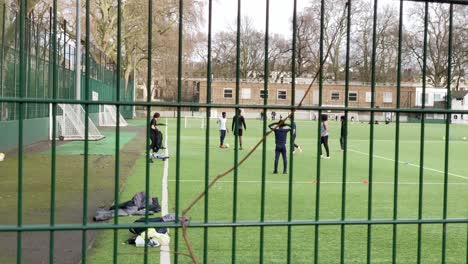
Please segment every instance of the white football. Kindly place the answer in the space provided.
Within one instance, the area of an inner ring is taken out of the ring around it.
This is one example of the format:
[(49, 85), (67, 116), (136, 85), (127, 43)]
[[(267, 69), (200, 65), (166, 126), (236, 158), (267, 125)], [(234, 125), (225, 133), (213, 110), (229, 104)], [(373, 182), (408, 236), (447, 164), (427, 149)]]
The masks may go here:
[(5, 158), (5, 154), (1, 152), (0, 153), (0, 161), (3, 161)]
[(229, 144), (226, 143), (225, 145), (228, 149), (230, 147)]
[(463, 140), (467, 140), (467, 138), (465, 137), (463, 137)]

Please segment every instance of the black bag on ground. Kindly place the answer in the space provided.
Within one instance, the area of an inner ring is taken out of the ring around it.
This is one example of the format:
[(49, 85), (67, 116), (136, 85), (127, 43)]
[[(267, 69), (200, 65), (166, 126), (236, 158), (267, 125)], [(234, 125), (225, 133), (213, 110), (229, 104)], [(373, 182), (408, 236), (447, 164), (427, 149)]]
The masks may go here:
[[(139, 235), (147, 229), (145, 228), (140, 228), (136, 227), (138, 228), (130, 228), (129, 231), (134, 234)], [(148, 221), (153, 223), (156, 222), (165, 222), (162, 217), (157, 217), (155, 218), (148, 218)], [(156, 231), (159, 233), (165, 234), (167, 232), (167, 228), (165, 227), (155, 227)], [(135, 223), (144, 223), (145, 221), (145, 217), (143, 217), (137, 220), (133, 222)]]

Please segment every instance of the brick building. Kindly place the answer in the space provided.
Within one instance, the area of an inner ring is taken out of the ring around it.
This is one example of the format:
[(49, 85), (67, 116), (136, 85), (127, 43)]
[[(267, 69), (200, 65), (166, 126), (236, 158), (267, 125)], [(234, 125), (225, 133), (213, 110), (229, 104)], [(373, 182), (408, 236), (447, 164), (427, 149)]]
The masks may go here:
[[(257, 82), (241, 82), (239, 92), (240, 104), (259, 105), (263, 104), (264, 92), (264, 84)], [(236, 96), (235, 82), (215, 81), (212, 84), (212, 102), (223, 104), (234, 104)], [(270, 83), (268, 86), (268, 104), (277, 105), (290, 105), (292, 93), (291, 84)], [(352, 83), (349, 87), (349, 107), (370, 107), (371, 101), (371, 87), (367, 85)], [(344, 106), (345, 102), (345, 86), (337, 84), (324, 84), (322, 91), (322, 106)], [(384, 85), (376, 85), (375, 90), (375, 106), (382, 108), (391, 108), (396, 107), (396, 97), (397, 95), (396, 86)], [(415, 87), (405, 86), (401, 88), (400, 104), (402, 108), (411, 108), (415, 106)], [(305, 98), (303, 105), (308, 106), (316, 106), (319, 102), (319, 90), (318, 85), (314, 85), (311, 91)], [(295, 105), (301, 100), (308, 88), (308, 84), (296, 84), (295, 93)], [(206, 102), (206, 81), (200, 81), (198, 94), (200, 102)], [(255, 117), (261, 111), (245, 109), (246, 114), (253, 111), (256, 112)], [(361, 112), (359, 116), (363, 117), (370, 114)], [(232, 109), (218, 109), (218, 111), (226, 110), (232, 113)], [(383, 114), (377, 116), (378, 120), (384, 118)]]

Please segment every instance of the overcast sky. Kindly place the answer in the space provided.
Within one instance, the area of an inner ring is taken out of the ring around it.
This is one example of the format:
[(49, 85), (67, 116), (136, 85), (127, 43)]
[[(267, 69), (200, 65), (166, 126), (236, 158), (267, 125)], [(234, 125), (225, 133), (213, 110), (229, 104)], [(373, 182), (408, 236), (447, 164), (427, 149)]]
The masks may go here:
[[(285, 35), (291, 35), (291, 20), (293, 12), (293, 0), (270, 0), (270, 33), (279, 33)], [(235, 24), (237, 15), (237, 0), (213, 0), (213, 32), (223, 31), (231, 25), (235, 28)], [(241, 16), (248, 16), (252, 18), (252, 21), (256, 28), (262, 31), (265, 31), (265, 24), (266, 0), (243, 0), (241, 3)], [(308, 5), (313, 0), (297, 0), (297, 10), (299, 11)], [(390, 4), (398, 6), (400, 1), (396, 0), (379, 0), (379, 7)], [(371, 5), (373, 4), (374, 0), (366, 0)], [(329, 2), (334, 0), (325, 0)], [(204, 17), (208, 18), (208, 14)], [(409, 5), (406, 2), (405, 5)]]

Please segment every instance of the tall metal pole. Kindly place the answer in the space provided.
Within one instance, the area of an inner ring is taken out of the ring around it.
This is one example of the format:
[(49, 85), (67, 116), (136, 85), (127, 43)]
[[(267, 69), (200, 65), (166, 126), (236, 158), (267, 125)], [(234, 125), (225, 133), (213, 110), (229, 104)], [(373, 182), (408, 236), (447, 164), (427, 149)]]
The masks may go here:
[(80, 0), (76, 0), (76, 50), (75, 55), (76, 53), (75, 64), (75, 83), (76, 95), (76, 99), (79, 100), (81, 99), (81, 2)]

